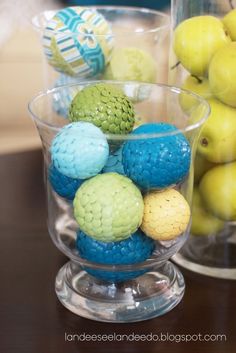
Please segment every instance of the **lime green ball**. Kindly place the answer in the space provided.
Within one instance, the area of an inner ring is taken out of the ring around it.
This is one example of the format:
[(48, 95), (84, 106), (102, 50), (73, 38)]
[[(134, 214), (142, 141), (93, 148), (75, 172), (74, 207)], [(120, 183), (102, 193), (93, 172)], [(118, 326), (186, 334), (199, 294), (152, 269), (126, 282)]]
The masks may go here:
[(110, 84), (100, 83), (94, 85), (88, 86), (76, 94), (76, 95), (72, 101), (69, 111), (69, 118), (71, 122), (80, 121), (86, 121), (92, 123), (101, 129), (104, 133), (119, 134), (126, 134), (132, 131), (135, 121), (135, 114), (133, 104), (125, 94), (118, 88)]
[(142, 221), (144, 205), (141, 193), (129, 178), (116, 173), (105, 173), (96, 176), (83, 183), (76, 193), (73, 204), (74, 206), (74, 214), (81, 230), (88, 235), (97, 240), (107, 242), (120, 241), (127, 238), (138, 229)]

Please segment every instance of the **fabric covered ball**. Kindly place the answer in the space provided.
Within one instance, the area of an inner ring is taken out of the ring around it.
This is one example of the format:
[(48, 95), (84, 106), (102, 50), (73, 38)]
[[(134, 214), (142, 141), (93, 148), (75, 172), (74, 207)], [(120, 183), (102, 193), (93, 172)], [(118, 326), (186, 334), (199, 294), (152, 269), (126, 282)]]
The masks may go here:
[(74, 214), (81, 230), (88, 235), (97, 240), (107, 242), (120, 241), (127, 238), (138, 229), (142, 221), (143, 213), (143, 199), (140, 191), (127, 177), (114, 173), (100, 174), (83, 183), (76, 194), (74, 201)]
[[(154, 240), (146, 236), (139, 230), (126, 239), (122, 241), (108, 243), (95, 240), (82, 232), (79, 232), (76, 242), (76, 246), (81, 257), (89, 261), (101, 264), (120, 265), (128, 265), (142, 262), (149, 258), (154, 250), (155, 246)], [(98, 270), (86, 267), (87, 272), (99, 278), (110, 281), (118, 281), (130, 279), (140, 275), (145, 271), (112, 271)]]
[(72, 76), (85, 77), (89, 77), (94, 76), (102, 72), (110, 58), (111, 52), (113, 48), (113, 38), (111, 28), (103, 16), (98, 12), (93, 9), (81, 7), (69, 7), (58, 11), (48, 22), (44, 31), (43, 40), (44, 51), (48, 61), (57, 71), (65, 73)]
[(117, 87), (113, 85), (104, 83), (99, 83), (94, 85), (89, 85), (79, 92), (77, 94), (74, 98), (71, 104), (69, 115), (70, 121), (88, 121), (101, 128), (104, 133), (119, 134), (126, 134), (132, 131), (135, 121), (135, 114), (133, 105), (126, 95)]
[(182, 133), (173, 125), (165, 123), (151, 123), (142, 125), (134, 130), (132, 133), (133, 135), (148, 134), (163, 134), (177, 131), (175, 134), (158, 137), (145, 136), (135, 140), (130, 140), (125, 143), (123, 149), (123, 158), (122, 158), (125, 174), (135, 182), (141, 189), (151, 189), (155, 188), (160, 189), (176, 184), (183, 180), (189, 172), (191, 157), (191, 149), (188, 141)]
[(190, 209), (189, 205), (183, 196), (179, 192), (174, 189), (168, 189), (162, 192), (158, 191), (154, 191), (145, 195), (144, 200), (144, 213), (141, 228), (145, 234), (151, 237), (156, 240), (170, 240), (175, 238), (185, 232), (189, 224), (190, 218)]
[(84, 181), (85, 180), (78, 179), (74, 179), (66, 176), (62, 174), (57, 170), (53, 164), (51, 164), (48, 171), (48, 178), (53, 189), (60, 196), (69, 200), (73, 200), (75, 196), (75, 194), (78, 189)]
[(83, 122), (78, 122), (69, 124), (63, 127), (53, 140), (51, 147), (51, 155), (52, 161), (56, 169), (61, 173), (71, 178), (78, 179), (86, 179), (98, 174), (106, 164), (109, 153), (109, 147), (106, 139), (102, 131), (91, 123)]

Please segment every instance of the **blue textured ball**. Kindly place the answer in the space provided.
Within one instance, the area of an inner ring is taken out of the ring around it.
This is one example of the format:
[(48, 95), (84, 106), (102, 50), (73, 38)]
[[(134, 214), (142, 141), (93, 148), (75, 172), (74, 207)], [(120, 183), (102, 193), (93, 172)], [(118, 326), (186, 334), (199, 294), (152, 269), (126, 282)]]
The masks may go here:
[(104, 173), (114, 172), (122, 175), (126, 175), (125, 174), (122, 162), (122, 151), (123, 147), (120, 147), (119, 149), (111, 153), (109, 156), (105, 166), (104, 167), (102, 171)]
[[(128, 265), (142, 262), (149, 258), (154, 250), (155, 246), (154, 240), (148, 237), (139, 230), (138, 230), (127, 239), (122, 241), (114, 242), (105, 242), (97, 241), (82, 232), (79, 232), (76, 242), (76, 246), (79, 252), (81, 257), (87, 260), (101, 264), (118, 265)], [(134, 278), (146, 272), (145, 270), (116, 272), (86, 268), (86, 271), (96, 277), (108, 281), (116, 282)]]
[(54, 88), (61, 86), (68, 85), (53, 92), (53, 98), (52, 102), (53, 110), (58, 114), (66, 119), (68, 118), (69, 109), (71, 102), (78, 91), (78, 87), (72, 85), (78, 83), (78, 78), (76, 78), (63, 74), (61, 74), (57, 79), (54, 84)]
[(107, 161), (109, 153), (109, 147), (105, 136), (99, 128), (88, 122), (74, 122), (63, 127), (53, 140), (50, 151), (51, 151), (51, 159), (56, 169), (62, 174), (75, 179), (86, 179), (96, 175), (102, 170)]
[(189, 171), (191, 158), (191, 149), (188, 141), (182, 133), (173, 125), (165, 123), (151, 123), (149, 124), (145, 124), (139, 127), (131, 133), (135, 135), (144, 134), (157, 134), (173, 132), (177, 132), (176, 134), (163, 136), (164, 137), (145, 137), (135, 140), (130, 140), (125, 143), (123, 149), (123, 156), (122, 158), (125, 174), (134, 181), (137, 185), (143, 189), (159, 189), (174, 185), (183, 180)]
[(73, 200), (75, 196), (75, 194), (78, 189), (84, 181), (85, 180), (78, 179), (74, 179), (66, 176), (62, 174), (57, 170), (53, 164), (51, 164), (48, 170), (48, 178), (53, 189), (60, 196), (69, 200)]

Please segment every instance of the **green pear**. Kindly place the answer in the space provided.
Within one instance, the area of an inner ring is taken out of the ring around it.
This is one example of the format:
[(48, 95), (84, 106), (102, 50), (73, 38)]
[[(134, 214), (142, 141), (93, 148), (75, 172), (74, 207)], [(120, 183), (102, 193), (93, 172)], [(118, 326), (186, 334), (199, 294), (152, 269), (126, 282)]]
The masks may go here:
[(207, 210), (216, 216), (223, 220), (228, 221), (236, 221), (236, 162), (220, 165), (213, 168), (208, 171), (202, 178), (199, 186), (199, 190), (204, 203)]
[(224, 17), (222, 21), (230, 37), (233, 41), (236, 41), (236, 9), (233, 9)]
[(205, 122), (201, 131), (197, 148), (197, 152), (203, 156), (207, 160), (214, 163), (221, 163), (230, 162), (236, 160), (236, 109), (226, 105), (216, 99), (212, 98), (208, 100), (210, 105), (211, 109), (210, 115), (206, 122)]
[[(212, 97), (212, 93), (211, 93), (208, 79), (204, 78), (200, 78), (190, 75), (185, 79), (185, 80), (181, 88), (188, 90), (196, 94), (197, 94), (206, 99)], [(195, 98), (190, 95), (184, 94), (180, 94), (180, 104), (182, 108), (186, 113), (190, 112), (192, 107), (194, 107), (195, 104), (196, 106), (196, 98)]]
[(193, 193), (192, 215), (192, 217), (191, 234), (199, 236), (205, 236), (216, 233), (222, 230), (224, 226), (224, 222), (213, 215), (204, 209), (204, 205), (202, 199), (202, 198), (197, 187), (195, 187)]
[(236, 108), (236, 42), (232, 42), (219, 49), (213, 57), (209, 67), (209, 81), (211, 90), (216, 97), (224, 103)]
[(196, 155), (194, 163), (194, 184), (198, 184), (200, 181), (203, 175), (210, 169), (215, 166), (216, 166), (216, 164), (211, 162), (206, 159), (201, 155), (198, 153), (196, 153)]
[(178, 59), (185, 68), (193, 75), (200, 77), (207, 76), (208, 69), (210, 61), (218, 49), (231, 41), (230, 38), (225, 31), (222, 21), (213, 16), (203, 15), (205, 16), (198, 16), (187, 19), (180, 23), (175, 30), (174, 35), (174, 51)]

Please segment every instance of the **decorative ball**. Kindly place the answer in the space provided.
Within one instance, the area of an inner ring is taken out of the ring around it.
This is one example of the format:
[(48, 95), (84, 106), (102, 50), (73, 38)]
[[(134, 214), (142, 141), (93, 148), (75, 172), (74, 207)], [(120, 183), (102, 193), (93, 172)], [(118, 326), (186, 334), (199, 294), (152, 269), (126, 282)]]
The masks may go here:
[(143, 199), (140, 191), (127, 177), (114, 173), (107, 173), (98, 175), (83, 183), (76, 194), (74, 201), (74, 215), (82, 231), (96, 240), (107, 242), (120, 241), (127, 238), (138, 229), (142, 221), (143, 213)]
[(173, 125), (165, 123), (152, 123), (142, 125), (134, 130), (132, 133), (133, 135), (146, 134), (166, 134), (177, 131), (172, 135), (164, 135), (161, 137), (144, 137), (139, 139), (127, 141), (124, 145), (123, 150), (123, 163), (125, 174), (135, 182), (140, 187), (144, 189), (163, 188), (176, 184), (182, 180), (189, 172), (191, 157), (191, 149), (188, 141), (182, 133)]
[(104, 133), (121, 134), (128, 134), (132, 129), (135, 122), (135, 114), (133, 105), (126, 95), (118, 88), (110, 84), (100, 83), (88, 86), (76, 94), (71, 104), (69, 115), (70, 121), (88, 121), (101, 128)]
[(74, 179), (66, 176), (62, 174), (57, 170), (53, 164), (51, 164), (48, 171), (48, 178), (53, 189), (60, 196), (69, 200), (73, 200), (75, 196), (75, 194), (78, 189), (84, 181), (85, 180), (78, 179)]
[(55, 88), (66, 85), (66, 86), (56, 90), (54, 90), (53, 95), (53, 102), (52, 100), (53, 109), (55, 112), (66, 119), (68, 118), (69, 112), (69, 108), (72, 100), (76, 94), (78, 90), (77, 86), (72, 85), (78, 83), (78, 79), (64, 74), (60, 74), (60, 75), (57, 79), (54, 84), (54, 88)]
[(174, 189), (168, 189), (162, 192), (156, 191), (147, 194), (144, 198), (144, 213), (141, 228), (145, 234), (152, 238), (156, 240), (170, 240), (175, 238), (181, 235), (187, 229), (190, 219), (190, 208), (186, 200), (179, 192)]
[[(149, 258), (154, 250), (155, 246), (155, 242), (151, 238), (146, 236), (139, 230), (126, 239), (116, 242), (103, 242), (95, 240), (85, 234), (86, 233), (80, 232), (77, 237), (76, 245), (81, 257), (89, 261), (101, 264), (120, 265), (128, 265), (142, 262)], [(96, 277), (106, 280), (115, 282), (130, 279), (138, 276), (144, 273), (146, 271), (114, 271), (98, 270), (86, 267), (87, 272), (88, 272)]]
[(114, 172), (122, 175), (126, 175), (125, 174), (122, 162), (122, 151), (123, 147), (121, 147), (117, 150), (116, 150), (110, 154), (106, 163), (102, 171), (103, 173)]
[(72, 76), (85, 77), (95, 76), (103, 71), (110, 58), (113, 47), (113, 38), (111, 28), (103, 16), (93, 9), (81, 7), (70, 7), (59, 10), (48, 22), (44, 31), (43, 40), (44, 51), (50, 65), (52, 65), (57, 71), (65, 73)]
[(141, 49), (133, 47), (126, 47), (124, 48), (118, 48), (114, 49), (111, 57), (110, 62), (106, 69), (104, 73), (104, 79), (111, 80), (129, 81), (148, 82), (152, 83), (156, 82), (156, 77), (157, 73), (156, 66), (157, 66), (152, 56), (147, 52)]
[(102, 169), (106, 163), (109, 153), (109, 147), (106, 139), (102, 131), (91, 123), (83, 122), (78, 122), (69, 124), (63, 127), (53, 140), (51, 147), (51, 155), (52, 161), (56, 169), (62, 174), (75, 179), (86, 179), (98, 174)]

